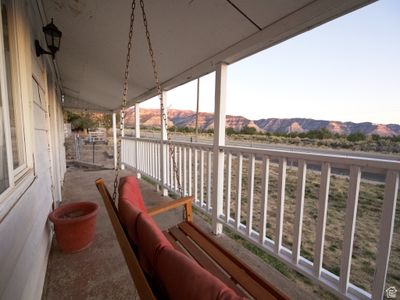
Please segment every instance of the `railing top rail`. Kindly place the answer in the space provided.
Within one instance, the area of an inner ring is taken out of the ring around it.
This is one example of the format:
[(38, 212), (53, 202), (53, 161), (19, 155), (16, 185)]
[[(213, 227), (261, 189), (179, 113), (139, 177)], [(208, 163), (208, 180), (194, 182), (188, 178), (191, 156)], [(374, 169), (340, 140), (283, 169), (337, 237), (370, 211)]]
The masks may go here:
[[(341, 154), (323, 153), (313, 152), (317, 150), (310, 150), (310, 153), (305, 150), (300, 150), (266, 149), (238, 146), (221, 146), (220, 149), (226, 152), (246, 154), (252, 154), (262, 156), (268, 156), (272, 158), (282, 158), (297, 160), (304, 160), (313, 163), (320, 163), (327, 162), (333, 165), (333, 167), (342, 167), (357, 166), (361, 167), (365, 170), (381, 173), (386, 170), (400, 171), (400, 156), (399, 160), (357, 156)], [(210, 150), (214, 146), (211, 144), (190, 142), (172, 141), (171, 144), (178, 146), (195, 148), (198, 149)], [(137, 140), (151, 142), (160, 142), (160, 139), (146, 138), (124, 137), (122, 138), (126, 140)], [(164, 145), (168, 143), (167, 141), (163, 141)]]
[(139, 138), (127, 136), (121, 137), (122, 140), (137, 140), (151, 142), (159, 142), (160, 140), (161, 139), (149, 138), (142, 138), (144, 137)]
[[(208, 143), (196, 142), (198, 143), (192, 142), (172, 141), (171, 140), (170, 144), (177, 146), (194, 148), (199, 149), (209, 150), (213, 148), (213, 145)], [(145, 138), (127, 137), (122, 137), (123, 140), (136, 140), (155, 143), (160, 143), (161, 139), (151, 138)], [(167, 141), (163, 141), (163, 144), (168, 144), (169, 142)]]
[(327, 162), (333, 164), (333, 165), (348, 166), (354, 165), (368, 169), (388, 169), (398, 171), (400, 171), (400, 161), (395, 160), (356, 156), (348, 155), (326, 153), (318, 153), (292, 150), (270, 149), (264, 149), (247, 147), (229, 146), (222, 146), (221, 149), (226, 152), (248, 154), (253, 154), (263, 156), (269, 156), (272, 158), (279, 158), (283, 157), (288, 159), (299, 160), (304, 160), (309, 162), (320, 163)]

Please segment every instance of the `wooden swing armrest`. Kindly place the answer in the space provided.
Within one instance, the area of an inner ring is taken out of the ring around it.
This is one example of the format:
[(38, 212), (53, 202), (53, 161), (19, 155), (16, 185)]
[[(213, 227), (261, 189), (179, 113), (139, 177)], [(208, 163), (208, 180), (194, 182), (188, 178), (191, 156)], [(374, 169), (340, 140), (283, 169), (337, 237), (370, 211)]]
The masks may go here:
[(155, 216), (159, 214), (170, 210), (176, 208), (183, 205), (186, 212), (186, 221), (192, 221), (192, 202), (194, 198), (193, 196), (186, 196), (188, 197), (183, 197), (173, 201), (159, 205), (155, 207), (152, 207), (147, 210), (147, 213), (151, 216)]

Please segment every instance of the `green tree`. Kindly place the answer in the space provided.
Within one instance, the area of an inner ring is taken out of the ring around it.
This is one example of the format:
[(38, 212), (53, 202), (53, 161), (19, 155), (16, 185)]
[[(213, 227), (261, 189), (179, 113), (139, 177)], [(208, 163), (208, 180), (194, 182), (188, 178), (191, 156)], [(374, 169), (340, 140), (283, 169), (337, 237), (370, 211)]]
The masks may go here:
[(67, 111), (65, 116), (66, 122), (71, 123), (71, 127), (73, 131), (75, 131), (87, 129), (91, 128), (96, 127), (96, 123), (90, 118), (90, 114), (88, 113), (76, 113), (68, 111)]
[[(91, 113), (90, 119), (97, 123), (98, 125), (98, 127), (103, 127), (107, 128), (107, 129), (112, 127), (112, 116), (111, 114), (101, 113), (93, 113), (92, 115)], [(126, 123), (125, 125), (127, 125)]]

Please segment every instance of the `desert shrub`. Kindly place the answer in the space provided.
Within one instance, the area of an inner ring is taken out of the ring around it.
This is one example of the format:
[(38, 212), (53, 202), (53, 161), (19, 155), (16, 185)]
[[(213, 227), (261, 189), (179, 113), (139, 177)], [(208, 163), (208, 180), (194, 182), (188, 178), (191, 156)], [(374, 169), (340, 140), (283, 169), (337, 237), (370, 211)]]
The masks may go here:
[(362, 141), (366, 140), (366, 138), (365, 134), (364, 134), (360, 132), (355, 132), (357, 133), (352, 133), (347, 136), (347, 140), (351, 142), (355, 142)]
[(256, 128), (252, 127), (247, 127), (249, 126), (245, 125), (240, 132), (241, 134), (245, 134), (252, 135), (257, 133), (257, 132)]
[(325, 128), (322, 128), (318, 130), (311, 130), (306, 133), (306, 135), (308, 138), (315, 139), (327, 139), (332, 138), (334, 137), (333, 133), (329, 131), (329, 130)]
[(229, 136), (234, 134), (237, 132), (233, 129), (235, 128), (229, 127), (228, 127), (225, 129), (226, 135), (230, 135)]

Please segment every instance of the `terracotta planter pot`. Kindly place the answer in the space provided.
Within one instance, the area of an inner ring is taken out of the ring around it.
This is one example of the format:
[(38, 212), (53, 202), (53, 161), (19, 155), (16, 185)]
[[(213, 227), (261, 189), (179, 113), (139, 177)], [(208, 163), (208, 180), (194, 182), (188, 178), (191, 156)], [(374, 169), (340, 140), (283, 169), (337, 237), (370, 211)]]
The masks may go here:
[(65, 252), (77, 252), (89, 247), (93, 240), (95, 229), (97, 212), (99, 208), (98, 204), (91, 202), (77, 202), (65, 204), (59, 207), (49, 214), (49, 218), (54, 224), (57, 241), (61, 249)]

